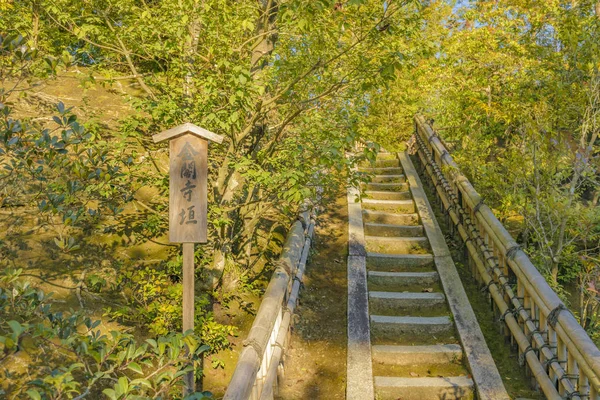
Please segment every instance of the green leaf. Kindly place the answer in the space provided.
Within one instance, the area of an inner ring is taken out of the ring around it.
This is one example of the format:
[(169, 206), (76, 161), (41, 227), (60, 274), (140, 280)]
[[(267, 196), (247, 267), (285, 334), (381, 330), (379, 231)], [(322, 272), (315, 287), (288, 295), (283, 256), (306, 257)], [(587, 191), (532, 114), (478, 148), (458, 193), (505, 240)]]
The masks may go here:
[(7, 323), (16, 336), (18, 336), (25, 331), (25, 328), (18, 322), (14, 320), (12, 320)]
[(102, 393), (104, 393), (109, 399), (113, 400), (117, 400), (117, 396), (115, 390), (110, 388), (106, 388), (108, 389), (104, 389)]
[(30, 389), (26, 392), (32, 400), (41, 400), (41, 396), (39, 392), (37, 390), (33, 389)]
[(125, 394), (128, 392), (129, 388), (129, 383), (127, 378), (122, 376), (122, 377), (119, 378), (117, 387), (120, 394)]
[(129, 364), (128, 364), (127, 368), (139, 374), (143, 374), (143, 371), (141, 367), (138, 363), (134, 362), (133, 362)]
[(150, 388), (152, 388), (152, 386), (151, 382), (147, 379), (143, 378), (139, 378), (139, 379), (132, 380), (130, 383), (130, 386), (135, 387), (137, 387), (141, 385)]

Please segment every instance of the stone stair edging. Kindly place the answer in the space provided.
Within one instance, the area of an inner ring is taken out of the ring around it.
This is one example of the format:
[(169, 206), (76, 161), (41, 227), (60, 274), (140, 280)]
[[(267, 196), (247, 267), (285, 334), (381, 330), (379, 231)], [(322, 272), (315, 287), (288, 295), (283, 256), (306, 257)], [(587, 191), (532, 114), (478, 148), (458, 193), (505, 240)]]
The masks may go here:
[(361, 202), (356, 202), (359, 191), (353, 187), (349, 187), (347, 195), (348, 209), (348, 227), (349, 231), (348, 244), (349, 253), (347, 262), (348, 270), (347, 280), (348, 284), (348, 332), (346, 394), (346, 400), (374, 400), (374, 391), (370, 334), (370, 323), (368, 305), (367, 274), (366, 265), (366, 249)]

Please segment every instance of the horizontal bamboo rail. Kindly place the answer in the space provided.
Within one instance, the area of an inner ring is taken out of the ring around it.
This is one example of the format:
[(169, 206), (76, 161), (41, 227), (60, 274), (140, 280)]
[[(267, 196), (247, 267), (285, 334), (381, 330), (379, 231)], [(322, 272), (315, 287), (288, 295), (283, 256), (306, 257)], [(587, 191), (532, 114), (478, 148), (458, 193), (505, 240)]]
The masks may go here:
[(473, 274), (489, 293), (511, 340), (519, 348), (519, 361), (528, 368), (538, 385), (548, 399), (600, 399), (600, 351), (515, 241), (462, 173), (437, 135), (420, 115), (415, 120), (415, 145), (423, 170), (432, 182), (443, 211), (451, 221), (456, 231), (462, 240), (472, 265)]
[(282, 370), (282, 362), (284, 350), (287, 345), (292, 316), (297, 302), (300, 287), (311, 246), (315, 223), (315, 213), (306, 212), (301, 214), (299, 220), (295, 222), (289, 232), (281, 255), (264, 295), (250, 331), (246, 339), (234, 372), (224, 397), (225, 400), (271, 400), (276, 392), (278, 383)]

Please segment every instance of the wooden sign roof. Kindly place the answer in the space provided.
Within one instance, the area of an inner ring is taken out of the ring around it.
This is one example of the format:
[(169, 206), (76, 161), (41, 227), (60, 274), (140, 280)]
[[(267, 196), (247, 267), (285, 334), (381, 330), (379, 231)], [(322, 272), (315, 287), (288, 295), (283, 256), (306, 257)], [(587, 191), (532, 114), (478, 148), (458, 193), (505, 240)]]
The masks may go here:
[(186, 134), (192, 134), (201, 138), (208, 140), (213, 141), (220, 144), (223, 141), (224, 137), (216, 134), (205, 129), (195, 125), (191, 123), (186, 123), (154, 135), (152, 137), (154, 142), (157, 143), (162, 141), (167, 140), (173, 139)]

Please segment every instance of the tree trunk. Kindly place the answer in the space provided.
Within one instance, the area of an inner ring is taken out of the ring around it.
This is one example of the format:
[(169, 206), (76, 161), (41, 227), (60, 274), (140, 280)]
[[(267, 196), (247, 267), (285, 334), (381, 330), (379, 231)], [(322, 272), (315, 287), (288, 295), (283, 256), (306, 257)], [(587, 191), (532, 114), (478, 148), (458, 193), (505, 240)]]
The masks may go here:
[(274, 31), (278, 8), (277, 0), (262, 0), (263, 6), (262, 12), (258, 20), (257, 29), (258, 38), (253, 47), (251, 61), (251, 70), (252, 74), (261, 69), (266, 65), (266, 61), (261, 61), (262, 59), (271, 54), (274, 48), (277, 37), (276, 33)]
[(581, 326), (585, 329), (586, 327), (585, 318), (586, 320), (586, 308), (584, 296), (585, 290), (584, 288), (585, 284), (585, 280), (582, 273), (580, 273), (577, 279), (578, 293), (578, 297), (579, 313), (581, 321), (580, 322)]
[(195, 2), (194, 7), (191, 14), (194, 16), (188, 26), (188, 36), (185, 42), (184, 49), (184, 55), (187, 68), (183, 83), (183, 92), (187, 101), (190, 101), (193, 93), (193, 76), (196, 59), (196, 55), (198, 51), (199, 39), (202, 28), (201, 22), (199, 17), (203, 10), (204, 0), (199, 3)]
[(553, 257), (551, 264), (551, 275), (552, 283), (557, 286), (558, 282), (559, 264), (558, 259), (557, 257)]
[(37, 49), (38, 47), (40, 24), (40, 16), (39, 1), (32, 1), (32, 25), (31, 44), (32, 42), (31, 49)]

